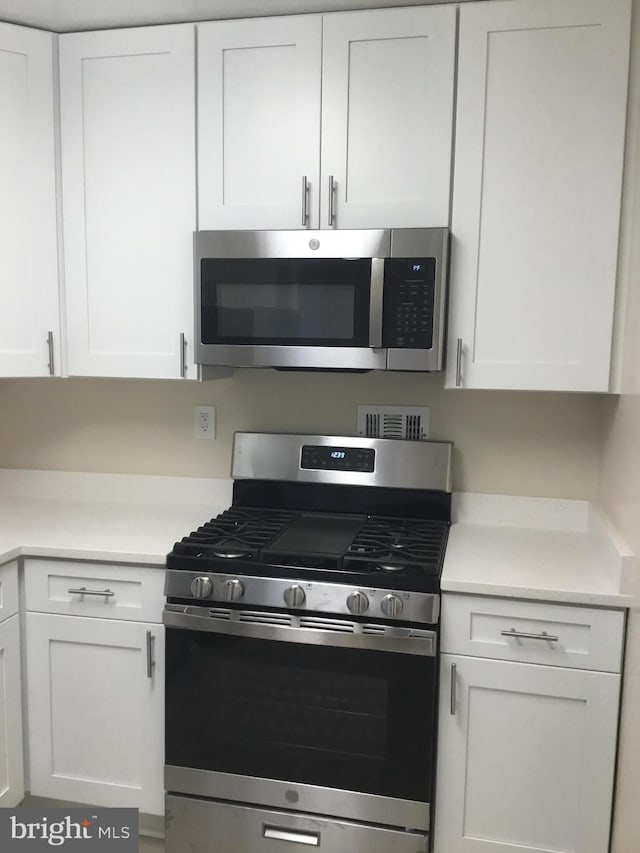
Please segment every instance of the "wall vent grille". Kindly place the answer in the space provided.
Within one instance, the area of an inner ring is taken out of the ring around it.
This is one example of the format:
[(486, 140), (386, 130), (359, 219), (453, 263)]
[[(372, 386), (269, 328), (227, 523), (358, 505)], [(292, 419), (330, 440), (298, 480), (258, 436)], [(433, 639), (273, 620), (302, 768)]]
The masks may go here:
[(412, 440), (428, 440), (429, 430), (430, 411), (428, 407), (415, 407), (383, 405), (379, 406), (367, 405), (357, 405), (357, 434), (373, 438), (392, 438)]

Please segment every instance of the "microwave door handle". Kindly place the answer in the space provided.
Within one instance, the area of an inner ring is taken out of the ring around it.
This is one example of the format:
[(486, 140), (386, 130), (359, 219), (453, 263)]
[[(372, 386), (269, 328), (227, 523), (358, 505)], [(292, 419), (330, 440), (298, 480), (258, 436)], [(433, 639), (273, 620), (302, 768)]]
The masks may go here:
[(384, 265), (384, 259), (376, 258), (371, 258), (370, 298), (369, 325), (369, 346), (372, 348), (382, 348), (383, 318)]

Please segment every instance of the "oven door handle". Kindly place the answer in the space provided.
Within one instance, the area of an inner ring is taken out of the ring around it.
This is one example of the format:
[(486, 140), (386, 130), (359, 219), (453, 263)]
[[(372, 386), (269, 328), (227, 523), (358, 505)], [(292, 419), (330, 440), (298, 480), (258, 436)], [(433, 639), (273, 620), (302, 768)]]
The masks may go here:
[(320, 844), (320, 833), (316, 833), (297, 831), (265, 824), (263, 827), (263, 838), (318, 847)]
[(371, 258), (370, 298), (369, 319), (369, 344), (370, 348), (381, 348), (383, 345), (383, 324), (384, 280), (384, 259), (376, 258)]
[(378, 629), (384, 630), (384, 626), (371, 625), (372, 633), (355, 632), (347, 626), (359, 624), (327, 618), (298, 617), (287, 614), (275, 614), (254, 612), (243, 614), (245, 621), (230, 618), (229, 614), (234, 614), (239, 611), (222, 611), (223, 616), (206, 610), (207, 615), (185, 613), (183, 606), (167, 605), (163, 613), (163, 623), (166, 627), (285, 642), (347, 648), (435, 657), (437, 648), (436, 631), (410, 628), (394, 628), (392, 634), (377, 633)]

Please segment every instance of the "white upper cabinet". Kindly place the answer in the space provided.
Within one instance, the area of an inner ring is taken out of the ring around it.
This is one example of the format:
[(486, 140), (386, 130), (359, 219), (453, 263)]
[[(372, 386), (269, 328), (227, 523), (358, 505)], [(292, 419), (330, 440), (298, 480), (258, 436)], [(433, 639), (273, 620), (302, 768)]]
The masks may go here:
[[(0, 376), (42, 376), (60, 372), (60, 361), (54, 136), (53, 35), (0, 22)], [(49, 340), (53, 349), (53, 367), (51, 367)]]
[(321, 17), (312, 15), (205, 23), (198, 25), (199, 228), (203, 229), (318, 228), (320, 149)]
[(449, 223), (456, 14), (455, 7), (389, 9), (328, 15), (323, 17), (322, 168), (321, 227), (358, 228), (407, 227), (444, 227)]
[(594, 391), (608, 391), (625, 129), (630, 21), (630, 0), (513, 0), (505, 2), (463, 4), (460, 9), (459, 61), (452, 227), (453, 236), (447, 385), (475, 388)]
[(71, 34), (60, 36), (60, 67), (63, 201), (68, 352), (69, 375), (156, 378), (196, 378), (192, 344), (193, 316), (193, 234), (196, 218), (195, 173), (195, 36), (193, 24)]
[(205, 23), (198, 26), (199, 229), (342, 228), (443, 226), (448, 224), (452, 133), (456, 9), (429, 7)]

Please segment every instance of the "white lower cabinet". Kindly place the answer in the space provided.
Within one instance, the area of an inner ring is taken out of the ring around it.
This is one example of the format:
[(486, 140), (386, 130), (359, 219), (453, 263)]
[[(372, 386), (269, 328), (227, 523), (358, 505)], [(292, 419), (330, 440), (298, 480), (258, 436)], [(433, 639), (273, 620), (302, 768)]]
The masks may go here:
[(16, 614), (0, 623), (0, 807), (7, 808), (16, 806), (24, 796), (23, 749), (21, 691), (20, 642), (19, 615)]
[[(582, 669), (554, 663), (566, 659), (577, 636), (566, 628), (572, 622), (578, 628), (591, 624), (591, 649), (606, 639), (593, 615), (607, 611), (451, 595), (444, 600), (440, 695), (434, 853), (561, 853), (607, 853), (609, 846), (621, 677), (619, 673), (620, 655), (609, 655), (613, 671), (594, 671), (597, 660), (586, 655)], [(449, 653), (470, 638), (494, 646), (493, 656), (478, 657)], [(621, 647), (623, 632), (623, 613), (611, 611), (609, 615), (619, 617), (617, 629), (612, 620), (608, 626), (616, 635), (610, 642)], [(526, 662), (532, 653), (549, 656), (546, 664)], [(516, 655), (519, 649), (523, 660), (497, 659)], [(500, 646), (505, 637), (510, 648)]]
[(163, 815), (164, 713), (164, 628), (161, 624), (28, 612), (26, 616), (27, 670), (29, 706), (30, 786), (33, 795), (113, 807), (135, 807), (148, 814)]

